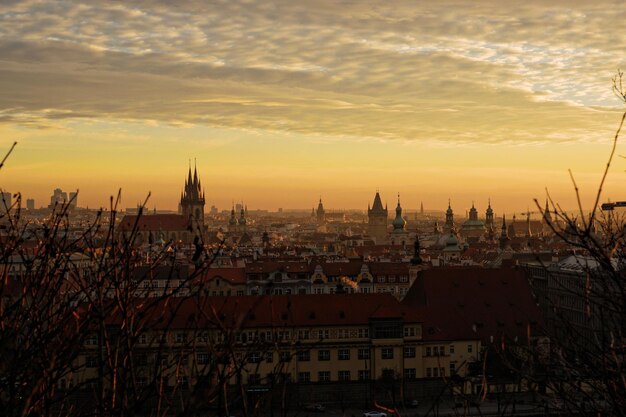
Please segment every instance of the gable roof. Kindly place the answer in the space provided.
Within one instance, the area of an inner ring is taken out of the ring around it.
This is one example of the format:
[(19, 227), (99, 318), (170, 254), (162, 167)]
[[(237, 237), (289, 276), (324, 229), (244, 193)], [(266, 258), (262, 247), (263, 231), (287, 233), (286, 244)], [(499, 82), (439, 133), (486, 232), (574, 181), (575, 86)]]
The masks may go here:
[[(137, 299), (135, 308), (139, 310), (149, 305), (150, 310), (143, 315), (149, 328), (157, 328), (171, 324), (171, 329), (209, 328), (223, 325), (227, 329), (244, 328), (342, 326), (369, 325), (370, 318), (379, 319), (401, 318), (406, 322), (418, 323), (418, 316), (415, 310), (403, 305), (390, 294), (317, 294), (315, 295), (277, 295), (255, 296), (202, 297), (171, 299), (153, 304), (145, 303), (143, 299)], [(110, 322), (115, 322), (116, 311), (109, 315)]]
[(523, 270), (506, 268), (492, 269), (473, 267), (445, 267), (420, 271), (416, 280), (403, 301), (404, 305), (417, 307), (422, 316), (426, 318), (423, 332), (424, 340), (455, 340), (480, 337), (484, 344), (499, 343), (503, 340), (523, 342), (530, 336), (537, 336), (536, 332), (543, 322), (541, 313), (535, 301), (526, 275)]

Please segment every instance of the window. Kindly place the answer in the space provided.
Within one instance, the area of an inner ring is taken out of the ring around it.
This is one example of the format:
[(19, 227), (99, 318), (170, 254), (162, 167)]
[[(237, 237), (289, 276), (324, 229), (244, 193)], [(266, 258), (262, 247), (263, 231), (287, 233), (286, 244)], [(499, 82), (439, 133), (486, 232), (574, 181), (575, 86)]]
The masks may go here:
[(179, 332), (175, 334), (175, 342), (178, 343), (185, 343), (186, 341), (186, 333), (180, 332)]
[(95, 356), (88, 356), (86, 359), (86, 367), (89, 368), (97, 368), (98, 366), (98, 358)]
[(310, 361), (310, 351), (306, 350), (307, 351), (298, 351), (297, 354), (297, 360), (301, 362)]
[(207, 343), (208, 341), (208, 333), (206, 332), (201, 332), (197, 334), (196, 339), (199, 342), (203, 343)]
[(450, 371), (450, 375), (454, 375), (456, 372), (456, 364), (454, 363), (450, 363), (449, 367)]
[(306, 340), (310, 338), (310, 334), (309, 330), (299, 330), (298, 333), (298, 339), (301, 340)]
[(359, 370), (358, 373), (358, 380), (361, 381), (365, 381), (370, 380), (370, 370)]
[(140, 334), (138, 339), (138, 343), (141, 344), (146, 344), (147, 342), (147, 335), (145, 334)]
[(370, 358), (370, 349), (368, 348), (359, 348), (358, 353), (358, 359), (363, 360), (371, 359)]
[(403, 325), (399, 322), (393, 322), (391, 323), (382, 323), (374, 325), (374, 331), (373, 338), (377, 339), (380, 338), (403, 338)]
[(358, 338), (369, 338), (369, 328), (359, 328), (358, 331)]
[(416, 357), (416, 351), (415, 347), (411, 346), (412, 347), (404, 347), (404, 358), (412, 358)]
[(407, 283), (408, 281), (408, 276), (404, 275), (401, 275), (399, 279), (401, 283)]
[(404, 327), (404, 337), (412, 337), (416, 335), (415, 328), (416, 327)]
[(444, 377), (445, 375), (445, 368), (441, 367), (439, 373), (441, 377)]
[(253, 385), (259, 384), (260, 382), (260, 374), (256, 373), (254, 373), (248, 375), (248, 384)]
[(285, 351), (281, 351), (283, 352), (280, 352), (280, 361), (283, 362), (290, 362), (291, 358), (290, 352)]
[(441, 356), (445, 355), (445, 346), (440, 346), (439, 349), (439, 355), (443, 355)]
[(348, 349), (339, 349), (338, 352), (338, 360), (349, 360), (350, 358), (350, 350)]
[(432, 347), (427, 347), (426, 350), (426, 356), (431, 356), (432, 353), (431, 348)]
[(249, 356), (248, 357), (248, 362), (251, 363), (257, 363), (261, 362), (261, 354), (258, 352), (251, 352)]
[(319, 339), (329, 339), (330, 337), (330, 331), (327, 329), (323, 329), (325, 330), (318, 330), (318, 335)]
[(197, 356), (197, 364), (202, 365), (208, 364), (209, 362), (209, 354), (207, 353), (198, 353)]
[(454, 354), (454, 345), (450, 345), (449, 348), (449, 352), (450, 354)]
[(298, 375), (298, 382), (303, 383), (309, 383), (310, 381), (310, 372), (299, 372)]
[(381, 351), (381, 358), (384, 359), (393, 359), (394, 355), (393, 354), (393, 348), (382, 348)]
[(404, 379), (411, 380), (417, 379), (416, 378), (416, 368), (407, 368), (405, 369), (404, 370)]
[(381, 275), (377, 277), (377, 282), (382, 283), (386, 282), (385, 281), (385, 278), (387, 278), (383, 275)]
[(393, 283), (395, 283), (396, 278), (395, 275), (389, 275), (388, 280), (388, 282)]
[(321, 361), (329, 361), (330, 359), (330, 351), (328, 350), (318, 350), (318, 360)]
[(244, 291), (242, 290), (237, 290), (237, 296), (242, 296), (244, 295)]
[(273, 361), (273, 352), (268, 352), (266, 355), (265, 359), (267, 363), (272, 363)]
[(433, 377), (438, 377), (438, 369), (440, 368), (435, 368), (437, 367), (433, 368)]
[(427, 369), (426, 367), (426, 377), (432, 377), (432, 368), (428, 367)]
[(91, 346), (99, 344), (98, 343), (98, 335), (96, 334), (91, 334), (85, 338), (85, 345)]
[(319, 371), (318, 374), (318, 381), (321, 382), (329, 382), (330, 380), (330, 372), (328, 371)]
[(468, 353), (472, 353), (473, 352), (473, 348), (471, 344), (468, 344), (467, 347), (467, 351)]
[(290, 340), (291, 336), (291, 332), (287, 330), (288, 331), (278, 331), (277, 334), (278, 340)]
[(338, 380), (341, 381), (350, 381), (350, 371), (348, 370), (341, 370), (339, 371), (338, 372)]

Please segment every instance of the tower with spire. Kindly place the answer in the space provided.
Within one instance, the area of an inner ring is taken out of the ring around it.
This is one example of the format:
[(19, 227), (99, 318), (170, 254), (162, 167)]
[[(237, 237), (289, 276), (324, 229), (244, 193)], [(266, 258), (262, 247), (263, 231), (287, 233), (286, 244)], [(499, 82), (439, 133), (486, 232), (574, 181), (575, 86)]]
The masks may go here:
[(238, 220), (238, 231), (241, 232), (246, 232), (247, 228), (246, 207), (247, 207), (242, 201), (241, 205), (240, 216)]
[(508, 230), (507, 228), (505, 216), (503, 214), (503, 219), (501, 231), (500, 240), (499, 238), (500, 249), (504, 250), (508, 248), (510, 248), (510, 238), (508, 234)]
[(491, 226), (493, 229), (494, 223), (494, 213), (490, 203), (490, 198), (488, 201), (488, 207), (486, 210), (485, 226), (489, 229)]
[(531, 223), (530, 218), (530, 210), (528, 210), (526, 214), (527, 215), (526, 222), (526, 232), (525, 237), (529, 238), (532, 237)]
[(376, 243), (381, 243), (386, 239), (387, 235), (388, 212), (387, 207), (383, 208), (381, 198), (378, 191), (377, 191), (371, 208), (368, 204), (368, 232), (370, 236), (376, 240)]
[(228, 229), (229, 232), (233, 233), (238, 231), (238, 223), (235, 212), (235, 207), (234, 202), (233, 202), (230, 215)]
[(448, 207), (446, 211), (445, 223), (445, 227), (446, 229), (451, 230), (454, 226), (454, 216), (453, 211), (451, 207), (450, 198), (449, 201)]
[(404, 218), (402, 216), (402, 208), (400, 202), (400, 196), (398, 193), (398, 198), (396, 210), (396, 216), (392, 222), (393, 229), (393, 233), (403, 233), (405, 230), (406, 222)]
[(550, 211), (548, 199), (546, 198), (544, 213), (543, 214), (543, 218), (544, 222), (542, 226), (543, 233), (545, 236), (553, 234), (552, 233), (552, 223), (553, 221), (552, 216)]
[(188, 173), (183, 192), (181, 192), (180, 206), (181, 214), (185, 217), (191, 220), (192, 225), (194, 229), (203, 228), (204, 224), (204, 217), (205, 195), (204, 191), (201, 186), (201, 183), (198, 177), (197, 168), (194, 163), (193, 177), (190, 163)]
[(324, 224), (325, 220), (325, 209), (324, 209), (321, 197), (320, 197), (316, 213), (317, 223), (321, 225), (322, 224)]
[(408, 241), (409, 236), (406, 230), (406, 221), (402, 215), (402, 208), (400, 202), (400, 196), (398, 192), (398, 200), (396, 210), (396, 216), (392, 222), (393, 230), (391, 236), (391, 244), (394, 245), (398, 244), (404, 246)]

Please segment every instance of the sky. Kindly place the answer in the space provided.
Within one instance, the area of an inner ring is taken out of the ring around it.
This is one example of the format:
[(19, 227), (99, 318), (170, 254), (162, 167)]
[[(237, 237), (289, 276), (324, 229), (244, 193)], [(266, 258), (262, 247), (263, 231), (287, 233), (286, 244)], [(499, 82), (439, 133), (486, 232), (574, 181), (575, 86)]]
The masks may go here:
[[(544, 200), (547, 191), (563, 208), (575, 208), (575, 196), (568, 169), (572, 169), (586, 208), (592, 203), (624, 105), (612, 94), (611, 80), (618, 68), (626, 68), (626, 9), (621, 2), (593, 1), (327, 1), (109, 1), (105, 2), (5, 0), (0, 5), (0, 150), (15, 141), (19, 144), (0, 173), (0, 186), (46, 206), (53, 189), (79, 190), (79, 206), (108, 206), (109, 196), (122, 189), (122, 207), (133, 207), (150, 193), (149, 207), (175, 210), (190, 161), (196, 165), (206, 191), (207, 205), (227, 210), (234, 201), (243, 201), (250, 209), (311, 208), (321, 196), (327, 209), (367, 208), (377, 189), (392, 208), (399, 192), (404, 209), (446, 209), (449, 198), (455, 211), (463, 214), (473, 203), (483, 213), (489, 197), (497, 214), (533, 210), (533, 198)], [(614, 161), (602, 201), (626, 199), (623, 183), (626, 160), (619, 157)], [(620, 142), (617, 154), (626, 154)]]

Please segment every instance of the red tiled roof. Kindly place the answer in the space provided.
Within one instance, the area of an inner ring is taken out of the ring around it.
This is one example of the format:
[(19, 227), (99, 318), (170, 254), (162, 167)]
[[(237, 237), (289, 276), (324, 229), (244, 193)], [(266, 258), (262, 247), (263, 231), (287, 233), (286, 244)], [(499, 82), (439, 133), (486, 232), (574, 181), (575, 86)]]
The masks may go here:
[(315, 267), (319, 265), (322, 269), (326, 276), (357, 276), (360, 272), (364, 262), (360, 261), (340, 262), (320, 262), (315, 264)]
[(190, 228), (189, 220), (185, 216), (177, 214), (154, 214), (150, 215), (143, 215), (139, 217), (136, 215), (125, 215), (122, 219), (119, 226), (121, 232), (131, 231), (137, 222), (137, 231), (174, 231), (189, 230)]
[(246, 284), (246, 277), (244, 268), (209, 268), (202, 277), (202, 281), (206, 282), (210, 281), (214, 279), (223, 279), (227, 281), (232, 284)]
[(409, 271), (409, 263), (381, 262), (372, 262), (368, 264), (370, 271), (373, 276), (393, 274), (398, 275), (408, 275)]
[(276, 271), (293, 272), (309, 272), (309, 265), (305, 262), (286, 262), (264, 261), (259, 262), (254, 262), (246, 265), (246, 273), (268, 273)]
[(472, 267), (458, 267), (456, 268), (436, 268), (420, 271), (414, 284), (404, 299), (402, 304), (417, 307), (422, 316), (426, 318), (423, 328), (423, 337), (427, 340), (456, 340), (480, 338), (485, 344), (493, 343), (500, 344), (503, 338), (509, 342), (516, 339), (520, 342), (527, 340), (530, 325), (532, 337), (542, 323), (542, 315), (535, 301), (526, 275), (522, 270), (505, 268), (495, 269), (487, 269)]
[[(137, 300), (137, 309), (150, 308), (145, 313), (146, 319), (154, 323), (145, 323), (150, 328), (161, 328), (171, 322), (171, 329), (199, 328), (209, 328), (218, 325), (231, 329), (236, 328), (281, 327), (303, 326), (301, 327), (331, 326), (368, 325), (370, 318), (403, 318), (405, 322), (415, 323), (419, 322), (417, 313), (414, 309), (404, 306), (390, 294), (318, 294), (314, 295), (242, 296), (188, 298), (172, 299), (152, 305), (144, 300)], [(110, 316), (114, 323), (115, 311)]]

